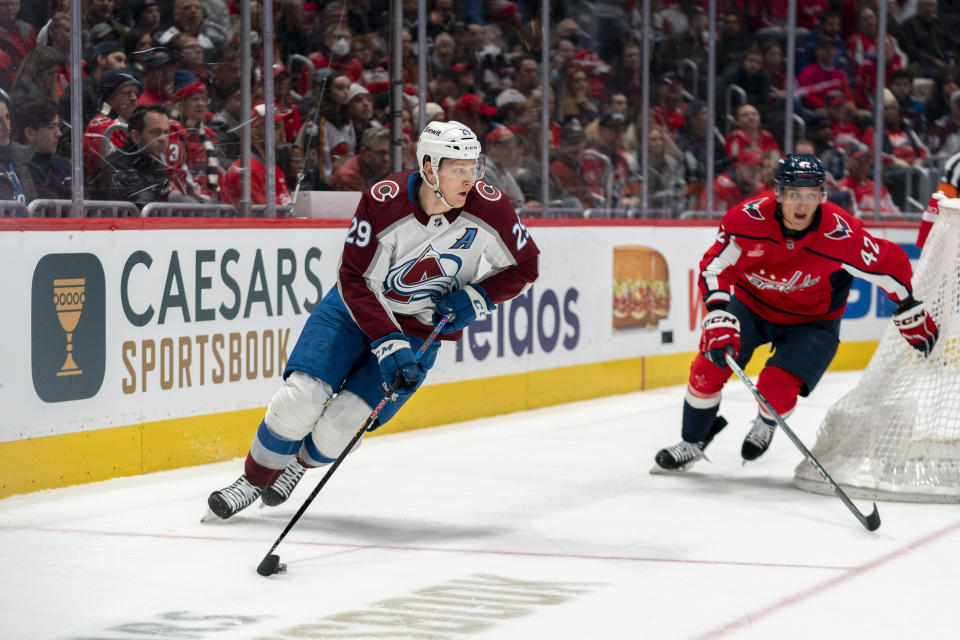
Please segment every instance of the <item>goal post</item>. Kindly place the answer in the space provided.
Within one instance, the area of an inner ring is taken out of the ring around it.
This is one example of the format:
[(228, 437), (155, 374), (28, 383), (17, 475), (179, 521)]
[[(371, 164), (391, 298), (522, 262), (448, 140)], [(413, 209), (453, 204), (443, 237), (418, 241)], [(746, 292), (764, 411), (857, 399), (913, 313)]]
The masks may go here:
[[(910, 346), (891, 322), (856, 387), (834, 404), (827, 412), (812, 451), (821, 464), (851, 496), (868, 499), (920, 502), (960, 502), (960, 317), (960, 199), (941, 200), (939, 214), (925, 245), (914, 274), (914, 296), (923, 302), (940, 328), (939, 340), (928, 359)], [(819, 493), (834, 493), (805, 460), (795, 469), (794, 486)]]

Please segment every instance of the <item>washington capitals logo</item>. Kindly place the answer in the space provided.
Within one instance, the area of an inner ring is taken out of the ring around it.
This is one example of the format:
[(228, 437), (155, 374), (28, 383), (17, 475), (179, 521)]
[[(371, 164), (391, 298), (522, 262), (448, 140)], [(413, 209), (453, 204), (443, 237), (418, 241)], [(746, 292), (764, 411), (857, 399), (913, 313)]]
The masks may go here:
[(428, 245), (418, 257), (395, 266), (388, 272), (384, 284), (384, 295), (390, 300), (405, 304), (424, 299), (435, 299), (447, 294), (456, 287), (456, 276), (462, 265), (461, 259), (451, 254), (441, 254)]
[(743, 208), (744, 212), (753, 219), (758, 220), (763, 220), (765, 219), (761, 212), (759, 206), (767, 199), (765, 198), (755, 200), (744, 203)]
[(842, 217), (835, 213), (834, 213), (837, 223), (837, 227), (833, 230), (825, 234), (826, 237), (831, 239), (838, 240), (848, 238), (852, 236), (852, 231), (850, 226)]

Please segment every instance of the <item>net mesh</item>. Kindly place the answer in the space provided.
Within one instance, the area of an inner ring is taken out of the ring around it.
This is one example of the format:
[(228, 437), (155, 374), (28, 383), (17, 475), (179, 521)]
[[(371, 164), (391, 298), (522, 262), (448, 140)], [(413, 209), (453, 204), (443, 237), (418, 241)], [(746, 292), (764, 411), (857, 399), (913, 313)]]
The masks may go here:
[[(853, 497), (920, 502), (960, 502), (960, 323), (957, 318), (960, 295), (960, 198), (942, 201), (939, 216), (924, 247), (914, 277), (914, 296), (925, 303), (940, 329), (940, 339), (928, 359), (908, 345), (891, 322), (857, 386), (830, 408), (820, 428), (813, 454), (836, 482)], [(809, 463), (803, 460), (795, 470), (794, 485), (802, 489), (823, 493), (833, 493)]]

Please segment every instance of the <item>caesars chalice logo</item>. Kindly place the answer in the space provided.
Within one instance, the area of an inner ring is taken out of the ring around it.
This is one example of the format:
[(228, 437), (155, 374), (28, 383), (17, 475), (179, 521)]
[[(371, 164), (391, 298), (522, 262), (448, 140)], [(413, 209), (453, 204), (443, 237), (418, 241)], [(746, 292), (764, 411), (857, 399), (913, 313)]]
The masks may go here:
[(85, 298), (85, 278), (74, 278), (72, 279), (53, 279), (53, 294), (54, 302), (60, 324), (66, 333), (67, 338), (65, 362), (57, 373), (57, 377), (82, 374), (82, 370), (78, 366), (73, 357), (73, 348), (72, 335), (76, 328), (80, 318)]

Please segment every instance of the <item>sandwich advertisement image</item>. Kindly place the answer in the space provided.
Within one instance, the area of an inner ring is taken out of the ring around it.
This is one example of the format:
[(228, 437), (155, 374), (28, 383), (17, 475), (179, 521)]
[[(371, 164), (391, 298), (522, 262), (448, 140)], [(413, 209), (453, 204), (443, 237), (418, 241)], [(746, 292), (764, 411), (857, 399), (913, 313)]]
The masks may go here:
[(649, 330), (656, 330), (660, 321), (669, 315), (670, 301), (669, 272), (666, 260), (661, 253), (650, 247), (639, 245), (614, 246), (613, 253), (613, 329), (638, 328)]

